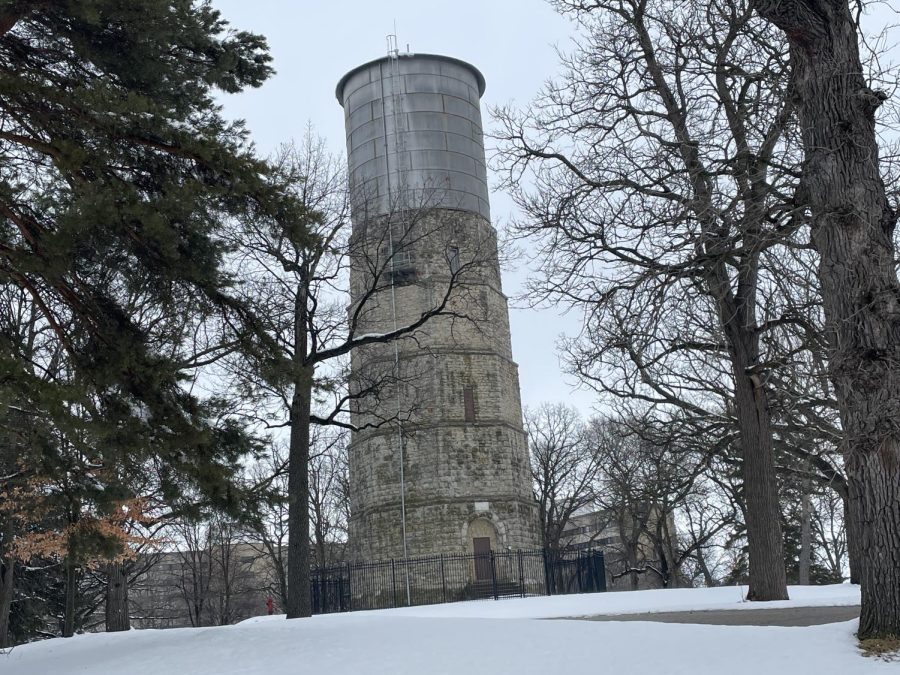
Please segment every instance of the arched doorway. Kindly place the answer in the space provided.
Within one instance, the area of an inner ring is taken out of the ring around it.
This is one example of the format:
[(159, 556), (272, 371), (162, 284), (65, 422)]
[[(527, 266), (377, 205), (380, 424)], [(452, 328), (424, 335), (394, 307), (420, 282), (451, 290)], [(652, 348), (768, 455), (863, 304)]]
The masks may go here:
[(491, 553), (498, 548), (498, 538), (496, 529), (492, 523), (485, 518), (477, 518), (469, 523), (467, 534), (467, 545), (470, 553), (474, 556), (473, 574), (475, 582), (484, 581), (490, 581), (492, 577)]

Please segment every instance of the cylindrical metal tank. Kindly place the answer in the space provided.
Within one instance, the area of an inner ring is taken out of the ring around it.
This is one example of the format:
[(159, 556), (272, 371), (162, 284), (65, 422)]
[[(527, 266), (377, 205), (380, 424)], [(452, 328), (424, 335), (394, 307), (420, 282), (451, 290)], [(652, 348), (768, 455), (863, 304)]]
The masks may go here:
[(395, 58), (379, 59), (355, 68), (341, 79), (336, 90), (338, 100), (344, 108), (350, 182), (357, 214), (364, 207), (369, 217), (382, 215), (402, 207), (438, 206), (470, 211), (490, 219), (480, 102), (485, 86), (484, 78), (476, 68), (460, 60), (442, 56), (401, 54)]
[[(533, 548), (540, 544), (522, 418), (517, 367), (512, 359), (507, 301), (502, 291), (495, 230), (491, 227), (479, 102), (485, 86), (483, 76), (472, 65), (445, 56), (400, 54), (373, 61), (350, 71), (337, 85), (337, 96), (345, 111), (356, 261), (351, 266), (351, 307), (356, 334), (381, 333), (411, 323), (439, 301), (456, 271), (469, 275), (448, 304), (456, 315), (433, 318), (405, 340), (355, 350), (350, 360), (353, 382), (373, 382), (389, 369), (402, 374), (402, 384), (385, 388), (361, 402), (351, 418), (362, 430), (354, 433), (350, 445), (350, 551), (355, 560), (374, 560), (441, 553), (454, 554)], [(472, 566), (472, 583), (483, 582), (484, 566)], [(368, 241), (368, 254), (359, 252)]]

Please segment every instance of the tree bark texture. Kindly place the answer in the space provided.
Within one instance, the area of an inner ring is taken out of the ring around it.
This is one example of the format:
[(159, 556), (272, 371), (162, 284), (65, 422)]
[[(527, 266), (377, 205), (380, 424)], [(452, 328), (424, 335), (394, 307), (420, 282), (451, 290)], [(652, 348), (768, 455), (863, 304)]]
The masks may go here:
[(844, 521), (844, 525), (847, 541), (847, 547), (850, 578), (850, 583), (856, 584), (860, 584), (860, 568), (861, 566), (858, 542), (858, 525), (855, 519), (851, 516), (849, 495), (846, 494), (842, 495)]
[[(734, 384), (734, 406), (740, 434), (741, 466), (745, 505), (744, 512), (747, 531), (749, 570), (749, 585), (747, 599), (753, 601), (768, 601), (788, 599), (780, 504), (777, 487), (773, 438), (769, 400), (760, 365), (759, 333), (753, 330), (756, 323), (756, 299), (759, 268), (758, 256), (748, 256), (742, 267), (736, 288), (732, 291), (721, 263), (716, 266), (707, 283), (711, 297), (715, 300), (719, 320), (727, 343)], [(748, 233), (746, 239), (749, 244), (755, 238)]]
[(704, 580), (704, 585), (709, 588), (714, 587), (716, 584), (708, 565), (702, 548), (698, 548), (695, 553), (695, 557)]
[(802, 496), (801, 511), (801, 542), (799, 562), (799, 585), (810, 585), (811, 560), (812, 556), (811, 547), (811, 509), (810, 498), (807, 485)]
[(297, 291), (295, 303), (293, 394), (291, 404), (288, 479), (288, 593), (286, 611), (287, 618), (311, 617), (309, 521), (309, 457), (311, 404), (314, 368), (304, 364), (308, 349), (307, 326), (307, 293), (303, 284)]
[(19, 13), (13, 12), (6, 14), (0, 15), (0, 37), (5, 36), (14, 27), (21, 17)]
[(130, 623), (128, 599), (128, 588), (127, 575), (124, 563), (109, 563), (106, 569), (107, 580), (105, 614), (105, 624), (107, 632), (126, 631), (130, 629)]
[[(765, 187), (764, 172), (748, 167), (743, 170), (743, 178), (751, 188), (744, 196), (746, 212), (742, 219), (741, 230), (743, 252), (738, 256), (737, 277), (732, 284), (722, 253), (729, 243), (721, 241), (720, 224), (715, 217), (715, 188), (700, 151), (700, 145), (691, 134), (687, 110), (680, 105), (655, 56), (652, 37), (644, 26), (641, 9), (639, 37), (648, 67), (667, 112), (691, 186), (695, 214), (704, 235), (704, 249), (711, 259), (704, 284), (707, 292), (715, 303), (719, 321), (726, 339), (734, 381), (734, 401), (740, 435), (750, 573), (748, 599), (763, 601), (787, 599), (786, 575), (776, 478), (769, 402), (759, 361), (759, 333), (755, 331), (760, 251), (763, 245), (761, 224), (765, 213)], [(736, 114), (728, 122), (741, 150), (751, 154), (758, 152), (747, 145), (740, 115)]]
[(3, 544), (11, 539), (12, 533), (12, 519), (8, 517), (6, 526), (0, 540), (0, 648), (10, 647), (9, 632), (9, 624), (11, 608), (14, 593), (15, 561), (3, 553)]
[(295, 387), (291, 408), (291, 424), (288, 477), (288, 514), (289, 528), (288, 541), (287, 618), (311, 617), (310, 586), (309, 514), (308, 503), (309, 486), (308, 481), (309, 446), (310, 437), (309, 418), (311, 407), (311, 377), (304, 383), (298, 383)]
[(820, 255), (819, 272), (829, 344), (830, 376), (834, 384), (844, 432), (843, 448), (848, 480), (852, 526), (857, 527), (862, 603), (859, 634), (860, 639), (900, 635), (900, 289), (894, 265), (895, 253), (892, 240), (897, 215), (889, 205), (879, 167), (874, 113), (886, 96), (869, 88), (862, 74), (857, 31), (847, 0), (761, 0), (757, 6), (760, 15), (782, 29), (789, 39), (799, 119), (802, 127), (805, 160), (798, 206), (810, 207), (812, 240)]
[(70, 556), (67, 556), (64, 562), (66, 579), (65, 584), (65, 600), (64, 615), (62, 637), (71, 637), (74, 635), (76, 602), (77, 592), (77, 568)]
[(12, 541), (14, 530), (14, 519), (6, 513), (1, 521), (2, 525), (0, 532), (0, 648), (11, 646), (9, 635), (9, 626), (11, 607), (15, 589), (14, 585), (16, 561), (9, 553), (8, 549)]
[(780, 525), (780, 503), (778, 498), (769, 406), (766, 391), (756, 376), (748, 374), (752, 365), (742, 341), (729, 340), (735, 386), (735, 407), (739, 425), (742, 460), (741, 466), (746, 506), (745, 515), (747, 530), (749, 566), (749, 586), (747, 599), (757, 601), (783, 600), (788, 598), (782, 532)]

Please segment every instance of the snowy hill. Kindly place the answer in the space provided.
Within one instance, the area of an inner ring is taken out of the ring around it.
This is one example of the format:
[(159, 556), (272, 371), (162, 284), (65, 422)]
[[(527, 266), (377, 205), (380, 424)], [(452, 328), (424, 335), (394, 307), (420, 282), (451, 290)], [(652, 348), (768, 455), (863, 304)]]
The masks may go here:
[[(69, 640), (57, 639), (17, 647), (0, 656), (0, 673), (7, 675), (75, 674), (120, 675), (202, 674), (281, 675), (300, 673), (422, 675), (431, 674), (497, 675), (504, 673), (603, 672), (704, 675), (709, 674), (872, 675), (897, 672), (898, 665), (859, 656), (853, 640), (854, 621), (806, 628), (690, 625), (641, 622), (544, 621), (539, 618), (689, 609), (727, 609), (759, 607), (740, 602), (737, 588), (637, 592), (478, 602), (315, 617), (310, 620), (286, 621), (278, 617), (266, 617), (227, 627), (82, 635)], [(858, 589), (849, 585), (814, 588), (791, 588), (792, 601), (765, 606), (852, 605), (859, 601)]]

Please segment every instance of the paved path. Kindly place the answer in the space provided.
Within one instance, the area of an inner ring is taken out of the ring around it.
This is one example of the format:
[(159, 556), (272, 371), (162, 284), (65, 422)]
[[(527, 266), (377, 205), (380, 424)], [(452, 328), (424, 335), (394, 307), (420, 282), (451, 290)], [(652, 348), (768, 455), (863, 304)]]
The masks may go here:
[(587, 617), (576, 617), (583, 620), (600, 621), (643, 621), (673, 623), (722, 625), (738, 626), (742, 625), (765, 626), (808, 626), (847, 621), (859, 617), (860, 606), (831, 606), (825, 607), (774, 608), (730, 610), (714, 610), (650, 613), (617, 615), (602, 615)]

